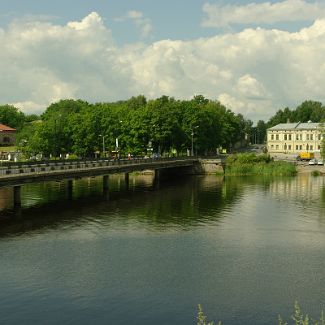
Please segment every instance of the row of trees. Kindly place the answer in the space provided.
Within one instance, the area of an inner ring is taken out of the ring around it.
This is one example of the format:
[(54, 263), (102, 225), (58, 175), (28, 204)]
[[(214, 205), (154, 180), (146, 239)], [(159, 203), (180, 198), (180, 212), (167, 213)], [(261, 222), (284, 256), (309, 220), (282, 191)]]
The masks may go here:
[(80, 100), (64, 100), (51, 104), (42, 115), (25, 115), (16, 108), (9, 105), (0, 106), (0, 122), (18, 129), (17, 145), (29, 155), (41, 153), (47, 156), (58, 156), (59, 154), (72, 153), (82, 157), (90, 156), (97, 152), (112, 151), (118, 148), (122, 154), (131, 153), (135, 155), (141, 155), (149, 153), (148, 149), (161, 154), (185, 153), (193, 147), (195, 152), (199, 154), (215, 153), (218, 148), (232, 149), (241, 142), (260, 143), (266, 142), (266, 129), (280, 123), (293, 122), (321, 122), (325, 121), (325, 108), (320, 102), (306, 101), (293, 110), (287, 108), (281, 109), (267, 122), (260, 120), (254, 128), (252, 121), (245, 119), (241, 114), (235, 114), (217, 101), (212, 101), (200, 95), (190, 100), (178, 100), (165, 96), (152, 100), (148, 100), (143, 96), (133, 97), (128, 100), (111, 103), (99, 103), (93, 104)]
[[(125, 101), (92, 104), (81, 100), (64, 100), (51, 104), (38, 119), (34, 116), (22, 116), (22, 122), (15, 124), (2, 120), (2, 122), (19, 129), (17, 142), (22, 150), (31, 155), (41, 153), (46, 156), (73, 153), (81, 157), (92, 156), (95, 152), (112, 151), (118, 149), (123, 154), (131, 153), (135, 155), (143, 155), (153, 151), (162, 154), (184, 154), (194, 148), (195, 153), (202, 154), (216, 153), (217, 148), (233, 149), (237, 143), (249, 138), (253, 123), (239, 114), (235, 114), (217, 101), (213, 101), (197, 95), (192, 100), (178, 100), (165, 96), (152, 100), (148, 100), (143, 96), (137, 96)], [(19, 116), (24, 114), (15, 111)]]
[(325, 106), (321, 102), (309, 100), (305, 101), (294, 109), (286, 108), (278, 110), (275, 115), (270, 118), (268, 122), (264, 122), (263, 120), (258, 121), (257, 125), (252, 129), (253, 138), (252, 143), (254, 140), (259, 143), (265, 142), (266, 138), (266, 130), (269, 128), (281, 123), (288, 123), (286, 122), (295, 123), (300, 122), (304, 123), (310, 121), (317, 123), (324, 122), (325, 120)]

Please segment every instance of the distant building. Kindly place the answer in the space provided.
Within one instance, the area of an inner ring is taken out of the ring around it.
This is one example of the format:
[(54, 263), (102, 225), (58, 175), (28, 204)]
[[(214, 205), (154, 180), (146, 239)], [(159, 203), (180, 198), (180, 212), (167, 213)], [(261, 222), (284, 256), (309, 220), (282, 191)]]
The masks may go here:
[(0, 124), (0, 145), (3, 146), (11, 146), (15, 145), (16, 139), (16, 129), (10, 127), (3, 124)]
[(295, 153), (299, 154), (301, 152), (320, 152), (321, 145), (322, 139), (322, 135), (324, 132), (324, 126), (319, 123), (313, 123), (310, 121), (307, 123), (285, 123), (279, 124), (267, 130), (267, 148), (269, 153)]

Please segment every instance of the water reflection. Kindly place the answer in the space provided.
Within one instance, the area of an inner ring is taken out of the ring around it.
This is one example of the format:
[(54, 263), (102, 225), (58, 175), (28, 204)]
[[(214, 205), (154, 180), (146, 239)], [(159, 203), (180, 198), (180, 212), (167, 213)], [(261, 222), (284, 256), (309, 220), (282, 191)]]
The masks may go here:
[[(291, 178), (235, 177), (219, 178), (212, 176), (180, 178), (155, 184), (151, 175), (130, 176), (129, 188), (125, 186), (124, 177), (111, 177), (109, 201), (103, 197), (101, 179), (92, 178), (75, 182), (71, 200), (68, 196), (66, 183), (51, 183), (25, 186), (22, 192), (23, 202), (20, 216), (9, 210), (2, 210), (0, 224), (0, 306), (1, 310), (0, 323), (9, 324), (87, 324), (91, 323), (138, 324), (194, 324), (196, 305), (201, 302), (211, 319), (222, 319), (224, 324), (275, 324), (278, 312), (288, 319), (296, 298), (311, 314), (316, 314), (324, 305), (322, 285), (325, 280), (323, 252), (325, 248), (324, 205), (324, 178), (300, 176)], [(10, 195), (7, 201), (10, 209)]]
[[(139, 227), (147, 227), (161, 229), (167, 227), (189, 227), (211, 219), (215, 221), (218, 217), (217, 211), (221, 211), (224, 206), (231, 203), (237, 195), (237, 190), (228, 191), (226, 195), (223, 189), (223, 178), (209, 177), (189, 177), (161, 183), (161, 187), (156, 187), (152, 175), (141, 175), (130, 178), (129, 188), (126, 186), (122, 177), (111, 178), (109, 200), (102, 195), (102, 184), (100, 178), (93, 178), (75, 182), (72, 199), (68, 199), (66, 182), (58, 183), (52, 182), (25, 186), (22, 190), (22, 206), (19, 211), (7, 208), (1, 212), (0, 225), (0, 236), (26, 233), (33, 231), (44, 231), (48, 228), (67, 227), (79, 227), (83, 224), (98, 222), (103, 226), (108, 226), (118, 218), (121, 227), (125, 224), (133, 222)], [(217, 193), (211, 192), (212, 188), (217, 190)], [(211, 214), (211, 209), (217, 212)], [(202, 192), (196, 189), (203, 188)]]
[[(153, 175), (138, 175), (130, 178), (129, 188), (125, 186), (124, 178), (119, 176), (111, 177), (109, 199), (103, 195), (101, 178), (91, 178), (78, 180), (74, 184), (73, 195), (69, 198), (67, 182), (50, 182), (23, 186), (22, 193), (22, 207), (18, 210), (12, 210), (12, 188), (1, 188), (0, 235), (21, 234), (31, 231), (70, 225), (77, 226), (88, 222), (94, 218), (103, 225), (107, 226), (117, 217), (128, 221), (135, 220), (139, 227), (143, 226), (160, 229), (168, 227), (178, 227), (185, 228), (202, 224), (218, 222), (227, 215), (227, 211), (243, 198), (246, 190), (258, 189), (260, 193), (270, 193), (275, 199), (286, 202), (294, 211), (301, 208), (309, 212), (312, 217), (318, 217), (321, 223), (325, 223), (325, 179), (321, 177), (312, 177), (308, 175), (302, 175), (290, 178), (232, 177), (227, 178), (210, 176), (180, 178), (174, 181), (164, 182), (160, 188), (155, 187)], [(254, 201), (246, 205), (247, 213), (253, 213), (249, 207), (254, 210)]]

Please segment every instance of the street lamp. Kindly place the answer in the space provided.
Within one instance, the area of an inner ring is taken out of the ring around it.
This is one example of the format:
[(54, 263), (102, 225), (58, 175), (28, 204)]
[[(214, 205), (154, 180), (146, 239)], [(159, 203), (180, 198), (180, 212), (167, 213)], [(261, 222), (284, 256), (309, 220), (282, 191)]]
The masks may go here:
[(102, 137), (102, 148), (103, 154), (105, 157), (105, 135), (101, 135), (101, 134), (98, 136)]
[[(116, 151), (120, 150), (119, 149), (119, 144), (118, 137), (116, 137), (115, 141), (116, 147)], [(121, 119), (119, 122), (121, 126), (121, 122), (122, 124), (123, 122)], [(121, 135), (120, 126), (119, 128), (119, 132)]]
[(194, 156), (194, 129), (198, 128), (200, 126), (195, 126), (190, 130), (192, 130), (191, 135), (192, 138), (190, 139), (192, 140), (191, 147), (191, 156)]

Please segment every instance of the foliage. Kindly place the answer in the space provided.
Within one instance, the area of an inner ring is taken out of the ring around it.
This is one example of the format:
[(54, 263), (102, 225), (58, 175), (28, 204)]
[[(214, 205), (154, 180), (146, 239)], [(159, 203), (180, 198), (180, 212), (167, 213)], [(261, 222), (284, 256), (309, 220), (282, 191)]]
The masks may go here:
[(229, 155), (227, 158), (226, 162), (227, 164), (240, 163), (238, 164), (247, 163), (259, 163), (261, 162), (268, 163), (273, 160), (272, 159), (270, 156), (271, 155), (265, 154), (257, 155), (254, 153), (240, 153), (242, 154), (237, 154)]
[[(325, 320), (323, 310), (321, 313), (319, 320), (311, 318), (308, 314), (303, 314), (299, 305), (298, 302), (295, 302), (294, 307), (294, 314), (290, 318), (294, 321), (293, 325), (325, 325)], [(215, 323), (211, 322), (207, 323), (206, 321), (206, 317), (203, 312), (202, 309), (201, 305), (198, 305), (198, 315), (197, 317), (198, 321), (197, 325), (212, 325)], [(290, 325), (286, 321), (285, 322), (279, 314), (278, 319), (278, 325)], [(221, 322), (219, 322), (218, 325), (221, 325)]]
[(315, 176), (320, 176), (321, 175), (320, 171), (316, 170), (315, 170), (311, 172), (311, 175), (317, 177)]
[(0, 123), (4, 124), (13, 128), (19, 129), (23, 126), (25, 118), (25, 115), (21, 112), (15, 107), (11, 105), (4, 105), (0, 106)]
[(60, 154), (72, 153), (82, 157), (92, 157), (96, 152), (102, 155), (105, 149), (107, 155), (117, 149), (122, 156), (130, 153), (134, 155), (150, 155), (155, 152), (167, 156), (177, 154), (185, 155), (192, 150), (197, 154), (216, 154), (219, 146), (230, 150), (236, 145), (240, 145), (247, 134), (249, 134), (252, 123), (241, 115), (237, 115), (216, 101), (209, 100), (199, 95), (190, 100), (176, 100), (171, 97), (165, 96), (147, 101), (142, 94), (129, 100), (112, 103), (102, 103), (90, 104), (81, 100), (64, 100), (51, 104), (42, 115), (40, 120), (25, 124), (18, 137), (21, 150), (28, 154), (41, 153), (46, 156), (56, 157)]
[[(303, 314), (299, 305), (297, 301), (296, 300), (294, 307), (294, 313), (291, 317), (294, 322), (294, 325), (325, 325), (325, 320), (323, 310), (321, 313), (319, 320), (315, 320), (311, 318), (308, 314)], [(279, 315), (278, 321), (279, 319), (279, 325), (288, 325), (288, 323), (282, 320), (281, 316)]]
[(260, 120), (257, 123), (256, 127), (253, 127), (252, 130), (251, 143), (264, 143), (266, 140), (267, 129), (267, 125), (264, 121)]
[[(203, 312), (201, 305), (199, 304), (198, 306), (197, 325), (214, 325), (214, 322), (208, 322), (206, 321), (206, 317)], [(219, 322), (218, 325), (221, 325), (221, 322)]]
[(229, 176), (232, 175), (256, 175), (287, 176), (296, 174), (296, 169), (294, 165), (288, 162), (277, 161), (273, 161), (271, 157), (267, 154), (257, 155), (253, 153), (242, 153), (244, 154), (231, 155), (227, 158), (226, 163), (225, 174)]
[(294, 122), (306, 122), (310, 120), (317, 122), (325, 121), (325, 108), (320, 102), (312, 101), (305, 101), (294, 110), (287, 107), (278, 111), (267, 123), (261, 120), (253, 128), (253, 122), (245, 118), (240, 114), (236, 114), (224, 106), (220, 102), (208, 99), (201, 95), (197, 95), (189, 100), (177, 100), (173, 97), (163, 96), (159, 98), (148, 100), (142, 94), (124, 101), (99, 103), (91, 104), (83, 100), (65, 99), (51, 104), (40, 117), (36, 115), (25, 115), (16, 108), (9, 105), (0, 106), (0, 122), (18, 129), (17, 143), (24, 152), (55, 156), (60, 154), (73, 153), (81, 157), (93, 156), (97, 152), (106, 151), (106, 156), (112, 151), (117, 149), (121, 154), (148, 155), (159, 152), (161, 155), (186, 154), (193, 148), (194, 153), (199, 155), (216, 154), (219, 148), (225, 149), (229, 152), (250, 142), (263, 143), (266, 139), (266, 129), (279, 123)]
[(325, 121), (325, 108), (322, 103), (316, 101), (309, 100), (305, 101), (295, 109), (291, 110), (287, 107), (283, 109), (278, 110), (274, 116), (270, 118), (267, 124), (267, 127), (271, 127), (276, 125), (280, 123), (287, 123), (288, 121), (292, 123), (297, 122), (306, 122), (311, 121), (316, 123)]

